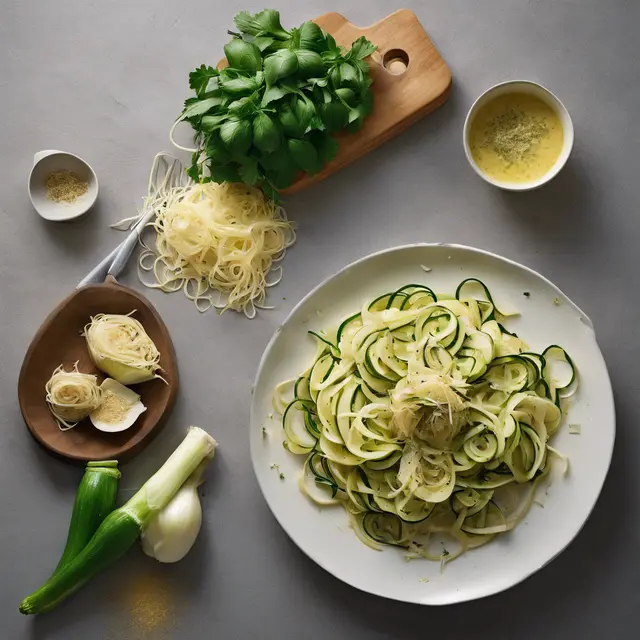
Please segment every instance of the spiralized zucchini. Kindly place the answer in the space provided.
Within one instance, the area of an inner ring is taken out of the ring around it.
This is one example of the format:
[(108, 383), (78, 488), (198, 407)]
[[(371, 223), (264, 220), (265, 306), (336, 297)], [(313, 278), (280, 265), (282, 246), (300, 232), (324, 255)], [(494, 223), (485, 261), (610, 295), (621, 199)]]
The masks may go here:
[(411, 284), (379, 297), (333, 329), (314, 334), (319, 346), (311, 367), (296, 380), (277, 386), (273, 406), (281, 412), (287, 450), (306, 457), (299, 487), (313, 500), (321, 504), (340, 504), (350, 513), (357, 536), (372, 548), (386, 543), (406, 548), (410, 557), (424, 557), (445, 563), (515, 527), (530, 507), (538, 484), (550, 471), (549, 455), (558, 453), (547, 444), (562, 421), (561, 401), (577, 389), (576, 369), (562, 347), (550, 346), (540, 354), (529, 351), (526, 343), (499, 323), (506, 316), (497, 309), (486, 285), (475, 279), (467, 279), (459, 285), (454, 296), (437, 295), (426, 286)]
[(66, 372), (63, 365), (56, 368), (45, 386), (46, 400), (55, 419), (60, 429), (65, 431), (74, 427), (101, 404), (102, 394), (95, 375), (78, 372), (78, 363), (76, 362), (72, 371)]
[(155, 232), (155, 248), (142, 240), (144, 249), (139, 258), (140, 270), (154, 273), (154, 283), (142, 279), (144, 285), (168, 292), (182, 290), (202, 313), (212, 307), (222, 311), (229, 309), (243, 312), (250, 318), (255, 316), (256, 308), (265, 308), (266, 290), (280, 281), (283, 274), (279, 266), (274, 278), (267, 279), (274, 265), (284, 258), (286, 250), (295, 242), (295, 233), (282, 208), (269, 199), (260, 190), (240, 184), (218, 184), (212, 182), (177, 187), (164, 194), (154, 205), (158, 214), (150, 226)]

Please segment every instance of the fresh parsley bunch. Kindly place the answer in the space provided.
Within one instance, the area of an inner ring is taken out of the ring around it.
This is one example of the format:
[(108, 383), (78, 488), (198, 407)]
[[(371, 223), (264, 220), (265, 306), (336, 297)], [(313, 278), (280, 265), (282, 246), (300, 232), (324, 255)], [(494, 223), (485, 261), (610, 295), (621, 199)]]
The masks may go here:
[(363, 36), (357, 39), (349, 50), (337, 45), (334, 38), (310, 20), (288, 31), (283, 28), (277, 11), (267, 9), (254, 15), (242, 11), (235, 18), (236, 32), (228, 32), (234, 37), (224, 48), (229, 67), (220, 70), (204, 65), (190, 73), (190, 85), (196, 95), (187, 99), (180, 120), (187, 120), (195, 131), (196, 152), (188, 172), (194, 181), (238, 182), (261, 187), (268, 197), (279, 200), (278, 190), (291, 186), (299, 171), (315, 174), (337, 154), (338, 144), (331, 134), (344, 129), (351, 132), (358, 131), (372, 108), (371, 80), (365, 59), (377, 48)]

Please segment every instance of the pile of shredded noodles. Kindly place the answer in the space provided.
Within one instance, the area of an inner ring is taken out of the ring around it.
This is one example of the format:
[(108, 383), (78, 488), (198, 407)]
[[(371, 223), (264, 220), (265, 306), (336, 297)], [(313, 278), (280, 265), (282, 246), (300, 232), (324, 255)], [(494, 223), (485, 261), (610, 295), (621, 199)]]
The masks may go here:
[(276, 278), (269, 281), (268, 276), (274, 264), (283, 258), (286, 250), (295, 240), (295, 234), (282, 208), (266, 197), (257, 189), (240, 184), (226, 184), (207, 183), (188, 186), (180, 186), (159, 195), (159, 203), (146, 203), (157, 208), (156, 218), (148, 225), (156, 231), (155, 248), (143, 242), (144, 249), (138, 263), (143, 271), (153, 272), (155, 279), (154, 283), (142, 282), (147, 286), (171, 292), (181, 289), (201, 312), (213, 307), (222, 311), (229, 309), (244, 312), (247, 317), (254, 317), (256, 308), (265, 308), (266, 289), (278, 283), (281, 277), (281, 267)]
[(101, 390), (97, 383), (96, 375), (85, 374), (78, 371), (77, 361), (73, 370), (69, 372), (65, 371), (63, 365), (56, 368), (45, 387), (46, 395), (46, 400), (55, 419), (60, 429), (64, 431), (73, 428), (81, 420), (87, 416), (101, 404)]

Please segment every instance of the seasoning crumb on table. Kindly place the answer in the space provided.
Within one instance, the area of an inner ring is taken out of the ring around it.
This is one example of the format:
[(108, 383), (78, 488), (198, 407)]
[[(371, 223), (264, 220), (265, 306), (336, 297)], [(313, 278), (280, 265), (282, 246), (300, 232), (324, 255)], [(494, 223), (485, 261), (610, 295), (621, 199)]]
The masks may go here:
[[(126, 596), (128, 601), (131, 626), (135, 629), (137, 638), (158, 637), (154, 634), (173, 626), (174, 621), (174, 604), (168, 581), (156, 574), (145, 574), (136, 577), (130, 581)], [(150, 636), (153, 632), (154, 636)]]

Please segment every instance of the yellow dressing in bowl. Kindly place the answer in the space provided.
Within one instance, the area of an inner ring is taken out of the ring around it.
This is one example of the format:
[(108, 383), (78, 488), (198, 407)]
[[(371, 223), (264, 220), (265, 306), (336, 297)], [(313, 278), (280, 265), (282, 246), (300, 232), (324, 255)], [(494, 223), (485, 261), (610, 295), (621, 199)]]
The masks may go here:
[(479, 169), (492, 179), (505, 182), (523, 183), (537, 180), (546, 174), (555, 164), (563, 148), (564, 134), (562, 125), (554, 109), (544, 101), (536, 96), (524, 93), (507, 93), (494, 98), (481, 107), (475, 115), (470, 125), (468, 141), (470, 152)]

